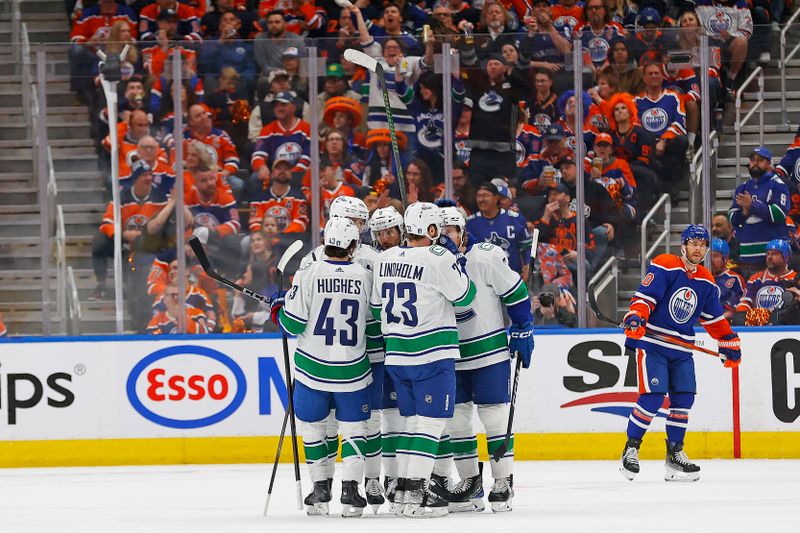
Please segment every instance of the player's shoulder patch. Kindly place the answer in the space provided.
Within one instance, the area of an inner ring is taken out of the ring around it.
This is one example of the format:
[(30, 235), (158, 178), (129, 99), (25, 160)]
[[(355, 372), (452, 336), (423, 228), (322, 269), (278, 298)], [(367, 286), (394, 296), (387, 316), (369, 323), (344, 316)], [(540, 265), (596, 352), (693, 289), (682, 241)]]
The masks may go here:
[(449, 251), (445, 248), (439, 245), (433, 245), (428, 248), (428, 251), (437, 256), (443, 256), (445, 252), (446, 253)]
[(506, 210), (507, 215), (511, 217), (515, 217), (515, 218), (520, 216), (519, 213), (519, 212), (511, 210)]
[(474, 247), (482, 251), (490, 252), (496, 249), (498, 247), (493, 244), (488, 242), (482, 242), (478, 244)]

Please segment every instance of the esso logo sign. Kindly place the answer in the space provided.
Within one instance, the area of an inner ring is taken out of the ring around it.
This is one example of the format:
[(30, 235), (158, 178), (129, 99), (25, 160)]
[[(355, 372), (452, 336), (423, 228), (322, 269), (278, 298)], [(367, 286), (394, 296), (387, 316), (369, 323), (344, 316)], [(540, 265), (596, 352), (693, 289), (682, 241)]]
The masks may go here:
[(127, 382), (127, 394), (130, 403), (141, 416), (159, 425), (180, 429), (193, 429), (215, 424), (230, 416), (243, 402), (246, 392), (246, 380), (243, 372), (236, 362), (225, 354), (206, 347), (196, 346), (175, 346), (156, 351), (141, 360), (130, 372)]

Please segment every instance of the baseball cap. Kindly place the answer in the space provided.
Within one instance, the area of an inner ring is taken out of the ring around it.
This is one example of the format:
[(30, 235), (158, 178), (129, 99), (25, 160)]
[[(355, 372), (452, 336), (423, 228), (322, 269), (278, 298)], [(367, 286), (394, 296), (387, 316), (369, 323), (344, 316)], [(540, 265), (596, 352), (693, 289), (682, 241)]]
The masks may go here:
[(647, 24), (651, 24), (660, 25), (662, 21), (661, 16), (655, 8), (651, 7), (645, 7), (641, 12), (638, 18), (638, 22), (639, 26), (644, 26)]
[(292, 103), (294, 102), (293, 96), (290, 92), (286, 91), (281, 91), (274, 96), (273, 102)]
[(282, 57), (299, 57), (299, 52), (297, 48), (295, 47), (287, 47), (282, 54)]
[(564, 132), (562, 127), (558, 124), (552, 124), (545, 129), (545, 140), (563, 140), (564, 136)]
[(334, 63), (327, 66), (326, 71), (326, 77), (341, 78), (345, 78), (345, 73), (343, 68), (341, 64), (337, 63)]
[(284, 69), (274, 69), (269, 73), (268, 78), (268, 83), (272, 83), (277, 77), (282, 76), (289, 77), (289, 76), (288, 72)]
[(157, 20), (172, 20), (178, 18), (177, 12), (172, 9), (162, 9), (157, 16)]
[(571, 193), (570, 190), (565, 184), (561, 183), (558, 183), (554, 185), (546, 188), (545, 195), (549, 194), (549, 192), (553, 190), (570, 195), (571, 197)]
[(292, 161), (291, 161), (285, 156), (276, 156), (276, 157), (272, 163), (272, 167), (273, 169), (279, 165), (280, 164), (284, 164), (284, 163), (291, 168), (292, 167), (293, 167)]
[(559, 169), (564, 167), (566, 165), (576, 165), (575, 160), (573, 156), (571, 155), (567, 155), (561, 159), (558, 163), (557, 166)]
[(498, 188), (493, 183), (489, 182), (483, 182), (478, 188), (479, 192), (481, 190), (486, 190), (496, 195), (500, 194)]
[(609, 144), (613, 144), (613, 142), (612, 137), (607, 133), (603, 132), (596, 135), (594, 143), (595, 145), (603, 143)]
[(751, 155), (755, 154), (767, 160), (772, 161), (772, 155), (771, 151), (767, 148), (763, 146), (756, 146), (751, 153)]
[(143, 159), (139, 159), (133, 163), (132, 167), (131, 178), (134, 182), (139, 177), (144, 174), (148, 173), (152, 173), (152, 169), (150, 165)]
[(509, 199), (513, 199), (513, 196), (511, 191), (509, 187), (505, 185), (500, 185), (502, 186), (497, 186), (498, 192), (498, 194), (505, 197)]

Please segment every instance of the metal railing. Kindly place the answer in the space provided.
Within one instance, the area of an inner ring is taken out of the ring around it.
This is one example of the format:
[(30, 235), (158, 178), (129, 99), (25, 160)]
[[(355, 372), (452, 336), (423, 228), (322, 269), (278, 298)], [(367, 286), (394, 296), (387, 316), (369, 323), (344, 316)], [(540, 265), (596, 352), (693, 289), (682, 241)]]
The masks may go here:
[[(615, 319), (619, 316), (617, 310), (618, 280), (619, 275), (618, 268), (619, 259), (612, 256), (601, 266), (590, 280), (587, 286), (587, 291), (591, 291), (598, 306), (606, 307), (611, 304), (613, 311), (607, 315)], [(605, 290), (610, 287), (614, 288), (610, 291)]]
[[(12, 55), (18, 62), (20, 53), (21, 39), (21, 15), (20, 0), (11, 0), (9, 7), (11, 18), (11, 39)], [(15, 68), (18, 74), (18, 72), (21, 67), (19, 62)]]
[(56, 285), (57, 311), (61, 324), (61, 333), (66, 334), (69, 327), (68, 323), (67, 292), (66, 293), (67, 283), (66, 244), (66, 235), (63, 209), (61, 205), (57, 205), (55, 241), (56, 273), (57, 284)]
[(786, 63), (794, 57), (800, 49), (800, 42), (797, 43), (788, 54), (786, 53), (787, 41), (786, 35), (792, 25), (800, 15), (800, 9), (798, 9), (786, 23), (780, 34), (780, 60), (778, 66), (780, 71), (781, 85), (781, 97), (782, 125), (789, 126), (787, 105), (786, 74)]
[[(757, 67), (742, 84), (736, 92), (735, 108), (736, 110), (736, 121), (734, 125), (736, 138), (736, 171), (737, 185), (741, 183), (741, 166), (740, 162), (741, 152), (741, 134), (742, 128), (757, 111), (759, 112), (759, 144), (763, 145), (764, 139), (764, 72), (761, 67)], [(756, 78), (758, 81), (758, 98), (755, 103), (748, 111), (744, 118), (741, 118), (742, 96), (746, 89)]]
[(67, 291), (66, 289), (68, 307), (69, 311), (68, 316), (68, 321), (67, 334), (73, 336), (80, 335), (81, 309), (77, 286), (72, 266), (67, 266)]
[(31, 50), (27, 24), (23, 23), (21, 34), (21, 48), (20, 52), (21, 56), (18, 60), (18, 66), (21, 66), (22, 86), (22, 101), (24, 122), (27, 127), (26, 131), (28, 140), (32, 140), (33, 136), (31, 105), (31, 93), (28, 89), (31, 85)]
[[(664, 193), (653, 206), (641, 222), (641, 274), (642, 278), (645, 276), (648, 262), (662, 242), (665, 241), (666, 252), (669, 253), (670, 247), (669, 237), (671, 228), (671, 204), (669, 194)], [(650, 248), (647, 248), (647, 233), (648, 225), (662, 207), (663, 207), (665, 215), (663, 231), (659, 234)]]
[[(690, 197), (690, 220), (702, 220), (702, 215), (700, 212), (702, 203), (701, 200), (701, 192), (700, 188), (703, 174), (703, 152), (701, 147), (695, 153), (690, 164), (689, 189)], [(710, 178), (715, 181), (717, 169), (716, 161), (719, 147), (719, 137), (718, 133), (715, 129), (709, 136), (710, 154), (711, 161), (710, 170)]]

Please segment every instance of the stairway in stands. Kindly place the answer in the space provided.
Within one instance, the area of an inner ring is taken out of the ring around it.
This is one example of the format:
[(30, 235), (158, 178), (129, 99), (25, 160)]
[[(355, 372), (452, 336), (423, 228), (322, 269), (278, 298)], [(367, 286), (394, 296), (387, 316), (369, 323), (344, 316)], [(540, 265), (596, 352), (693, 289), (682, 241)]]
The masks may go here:
[[(39, 198), (37, 182), (33, 172), (33, 152), (22, 110), (22, 78), (15, 68), (18, 61), (11, 47), (11, 20), (3, 13), (0, 17), (0, 122), (3, 126), (0, 130), (0, 310), (11, 335), (42, 334), (41, 289), (42, 285)], [(104, 207), (102, 176), (98, 170), (89, 130), (89, 123), (85, 106), (74, 105), (74, 96), (69, 88), (68, 47), (47, 46), (47, 107), (48, 139), (51, 147), (58, 190), (57, 203), (63, 206), (67, 238), (66, 261), (74, 270), (79, 296), (84, 299), (94, 286), (90, 256), (91, 239), (98, 226)], [(27, 25), (32, 51), (32, 78), (35, 82), (35, 52), (38, 43), (66, 43), (69, 38), (69, 23), (64, 12), (64, 3), (58, 0), (25, 0), (21, 2), (22, 21)], [(104, 308), (108, 304), (89, 304), (82, 302), (82, 333), (109, 331), (113, 330), (113, 313)], [(53, 267), (50, 275), (52, 333), (59, 333), (61, 325), (56, 312), (56, 273)]]
[[(792, 143), (800, 121), (800, 61), (790, 61), (786, 70), (787, 78), (787, 100), (788, 118), (791, 125), (787, 127), (782, 124), (780, 70), (778, 66), (780, 54), (778, 33), (773, 32), (772, 60), (762, 66), (765, 72), (764, 133), (764, 144), (773, 153), (773, 163), (777, 164), (788, 146)], [(738, 168), (743, 180), (748, 179), (747, 168), (750, 151), (760, 143), (759, 132), (758, 111), (742, 129), (740, 159), (736, 161), (735, 106), (732, 100), (726, 108), (720, 139), (717, 163), (717, 178), (712, 190), (714, 201), (712, 205), (713, 212), (728, 212), (737, 184), (736, 172)], [(672, 253), (680, 253), (680, 233), (690, 221), (688, 193), (683, 193), (677, 206), (672, 207), (672, 220), (670, 241)], [(628, 307), (631, 297), (641, 281), (640, 272), (638, 268), (620, 271), (618, 299), (618, 317), (622, 316)], [(753, 81), (746, 89), (742, 99), (742, 117), (757, 101), (758, 81)], [(787, 34), (787, 54), (800, 40), (800, 24), (796, 23)], [(664, 229), (662, 225), (655, 228), (658, 233)], [(656, 219), (662, 222), (663, 216), (659, 214)]]

